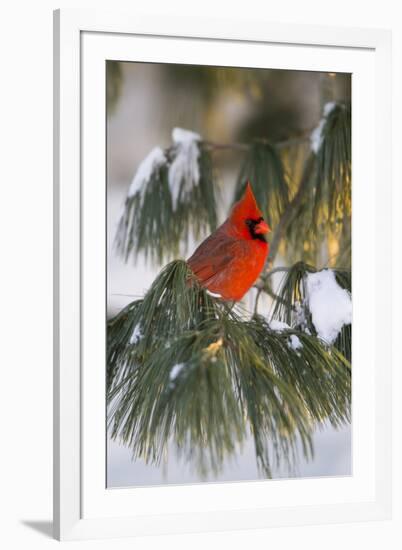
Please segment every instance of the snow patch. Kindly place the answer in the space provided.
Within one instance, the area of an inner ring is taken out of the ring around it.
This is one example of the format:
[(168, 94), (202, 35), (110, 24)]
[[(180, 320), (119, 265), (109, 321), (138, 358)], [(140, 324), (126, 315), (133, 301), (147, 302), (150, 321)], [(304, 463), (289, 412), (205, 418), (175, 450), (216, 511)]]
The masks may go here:
[(141, 329), (140, 324), (137, 324), (134, 328), (129, 343), (135, 345), (140, 341), (143, 336)]
[(208, 294), (213, 297), (218, 298), (222, 298), (221, 294), (217, 293), (214, 293), (208, 290), (206, 290), (207, 294)]
[(290, 347), (295, 350), (297, 350), (303, 347), (301, 342), (298, 336), (294, 335), (290, 335), (289, 344), (290, 342)]
[(328, 102), (324, 105), (323, 112), (323, 116), (319, 122), (316, 128), (311, 132), (310, 137), (310, 142), (312, 151), (317, 154), (321, 146), (323, 138), (322, 134), (327, 118), (334, 108), (335, 108), (336, 104), (335, 102)]
[(141, 192), (141, 202), (142, 202), (146, 186), (149, 182), (154, 171), (161, 167), (167, 160), (163, 151), (160, 147), (154, 147), (140, 164), (131, 183), (128, 193), (128, 199)]
[(305, 327), (307, 323), (303, 306), (299, 301), (296, 301), (294, 305), (295, 309), (295, 322), (296, 326), (300, 326), (303, 328)]
[(323, 116), (326, 117), (330, 114), (335, 107), (336, 106), (336, 102), (330, 101), (332, 102), (328, 102), (324, 105), (323, 112)]
[(338, 285), (333, 270), (326, 269), (316, 273), (310, 273), (306, 275), (306, 286), (308, 307), (312, 316), (312, 321), (319, 337), (327, 343), (332, 344), (336, 339), (343, 326), (352, 323), (352, 300), (349, 292)]
[[(278, 320), (273, 319), (268, 324), (270, 329), (276, 332), (280, 333), (284, 331), (291, 330), (293, 329), (286, 323)], [(303, 347), (302, 343), (297, 335), (290, 335), (287, 343), (288, 347), (296, 351)]]
[(172, 132), (172, 137), (175, 147), (175, 157), (169, 168), (168, 180), (172, 199), (173, 210), (176, 210), (180, 193), (184, 199), (190, 193), (193, 187), (198, 185), (200, 177), (199, 164), (198, 162), (200, 153), (198, 143), (202, 139), (199, 134), (180, 128), (174, 128)]
[(291, 330), (291, 328), (287, 323), (277, 320), (273, 319), (268, 324), (270, 329), (277, 332), (281, 332), (285, 330)]
[(192, 131), (177, 127), (173, 129), (172, 134), (172, 138), (174, 143), (177, 144), (182, 144), (201, 140), (201, 136), (197, 133)]
[(169, 377), (170, 381), (174, 381), (177, 377), (181, 371), (185, 366), (185, 363), (178, 363), (173, 366), (170, 372)]

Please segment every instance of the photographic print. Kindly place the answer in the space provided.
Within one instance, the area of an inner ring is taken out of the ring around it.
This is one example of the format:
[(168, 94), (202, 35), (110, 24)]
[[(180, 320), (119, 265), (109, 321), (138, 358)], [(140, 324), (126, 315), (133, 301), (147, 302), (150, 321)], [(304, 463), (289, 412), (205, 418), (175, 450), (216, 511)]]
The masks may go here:
[(352, 321), (351, 267), (351, 74), (284, 70), (108, 61), (106, 65), (107, 125), (107, 368), (107, 488), (352, 475), (351, 407)]

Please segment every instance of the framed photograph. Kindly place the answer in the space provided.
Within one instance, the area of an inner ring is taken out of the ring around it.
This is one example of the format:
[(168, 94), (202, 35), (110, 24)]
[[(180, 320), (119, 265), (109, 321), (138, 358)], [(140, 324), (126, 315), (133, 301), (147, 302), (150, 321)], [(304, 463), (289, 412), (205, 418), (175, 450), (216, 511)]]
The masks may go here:
[(112, 13), (61, 10), (54, 14), (55, 166), (55, 206), (54, 535), (60, 540), (268, 527), (272, 526), (389, 519), (391, 511), (391, 304), (390, 265), (391, 261), (390, 76), (391, 37), (388, 31), (271, 24), (265, 21), (160, 18)]

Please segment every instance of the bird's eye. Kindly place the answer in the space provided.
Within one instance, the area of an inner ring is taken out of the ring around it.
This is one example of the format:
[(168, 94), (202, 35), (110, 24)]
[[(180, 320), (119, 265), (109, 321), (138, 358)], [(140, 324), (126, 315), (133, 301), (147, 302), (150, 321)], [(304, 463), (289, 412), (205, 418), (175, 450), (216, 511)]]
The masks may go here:
[(263, 217), (259, 217), (261, 218), (254, 220), (256, 219), (246, 219), (245, 222), (247, 226), (252, 227), (259, 224), (259, 223), (263, 221)]

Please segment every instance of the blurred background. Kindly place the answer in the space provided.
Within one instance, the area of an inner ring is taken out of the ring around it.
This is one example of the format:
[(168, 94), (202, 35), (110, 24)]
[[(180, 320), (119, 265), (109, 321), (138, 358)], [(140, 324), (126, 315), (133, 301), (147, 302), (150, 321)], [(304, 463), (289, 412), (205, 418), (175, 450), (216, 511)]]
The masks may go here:
[[(213, 149), (214, 180), (219, 188), (218, 199), (219, 223), (226, 218), (245, 153), (243, 145), (260, 138), (276, 143), (297, 139), (301, 142), (294, 154), (291, 177), (297, 178), (311, 144), (311, 135), (320, 123), (325, 105), (334, 101), (351, 101), (351, 75), (343, 74), (260, 69), (247, 69), (158, 64), (107, 62), (107, 90), (108, 106), (107, 129), (107, 231), (108, 248), (107, 269), (107, 317), (113, 316), (135, 298), (142, 297), (161, 268), (140, 256), (126, 263), (116, 254), (113, 246), (118, 222), (131, 181), (140, 163), (155, 146), (166, 148), (172, 144), (172, 128), (179, 127), (196, 132), (205, 140), (219, 145)], [(202, 481), (191, 465), (179, 462), (172, 449), (163, 466), (159, 468), (131, 458), (131, 450), (109, 439), (107, 447), (107, 487), (117, 487), (139, 485), (194, 483)], [(351, 475), (351, 427), (337, 430), (323, 425), (314, 436), (315, 458), (308, 463), (300, 458), (297, 470), (290, 475), (297, 477)], [(227, 463), (219, 475), (210, 475), (205, 481), (250, 480), (259, 478), (252, 440), (236, 454), (236, 460)], [(324, 267), (331, 257), (330, 247), (320, 247), (320, 262)], [(183, 245), (182, 257), (188, 257), (197, 244), (190, 239), (187, 250)], [(259, 303), (260, 310), (269, 310), (269, 299), (265, 296)], [(289, 477), (289, 472), (273, 470), (273, 477)], [(290, 259), (293, 263), (301, 259), (297, 248)], [(252, 290), (244, 302), (252, 304)], [(239, 144), (239, 147), (222, 147), (226, 144)], [(281, 265), (280, 253), (275, 263)]]

